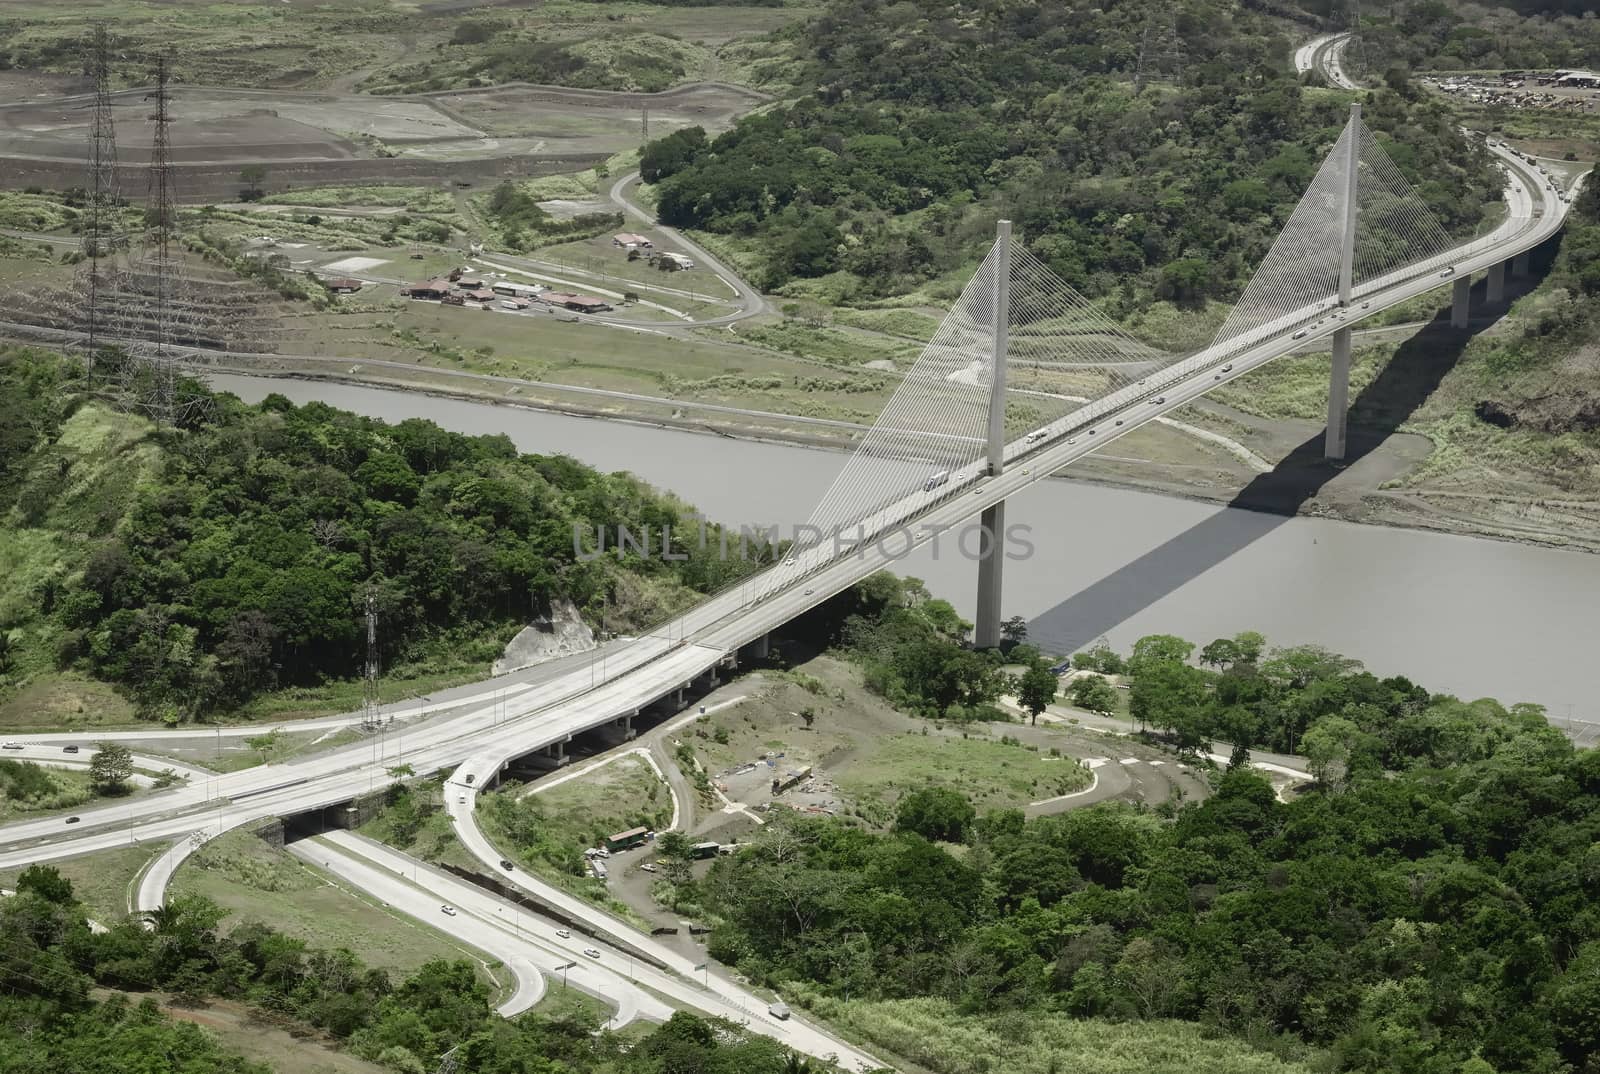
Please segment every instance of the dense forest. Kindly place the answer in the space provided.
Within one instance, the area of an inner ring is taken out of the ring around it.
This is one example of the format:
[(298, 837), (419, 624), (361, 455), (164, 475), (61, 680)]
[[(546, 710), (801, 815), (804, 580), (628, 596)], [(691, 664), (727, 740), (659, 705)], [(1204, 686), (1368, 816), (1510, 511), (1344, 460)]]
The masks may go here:
[[(1074, 287), (1131, 308), (1177, 291), (1172, 265), (1201, 258), (1208, 267), (1197, 297), (1233, 297), (1261, 258), (1346, 119), (1349, 95), (1302, 86), (1293, 73), (1290, 38), (1270, 19), (1221, 0), (1036, 3), (838, 0), (791, 34), (817, 89), (790, 104), (747, 117), (718, 138), (684, 130), (646, 147), (641, 171), (657, 184), (662, 221), (726, 234), (760, 252), (763, 286), (782, 290), (794, 280), (819, 280), (803, 289), (840, 302), (901, 293), (967, 264), (1001, 214), (1011, 216), (1030, 247)], [(1439, 103), (1385, 89), (1365, 94), (1367, 119), (1448, 229), (1471, 228), (1498, 186), (1484, 152), (1465, 142)]]
[(1503, 0), (1499, 3), (1404, 0), (1395, 4), (1372, 7), (1364, 13), (1364, 36), (1351, 55), (1358, 68), (1380, 77), (1395, 69), (1478, 70), (1584, 68), (1600, 66), (1600, 23), (1591, 0)]
[[(893, 831), (874, 833), (852, 819), (784, 815), (679, 897), (707, 908), (716, 920), (711, 953), (824, 1011), (849, 1019), (854, 1004), (922, 998), (948, 1004), (952, 1015), (1020, 1011), (1038, 1018), (1188, 1019), (1322, 1069), (1393, 1074), (1558, 1073), (1600, 1070), (1600, 752), (1575, 749), (1536, 708), (1437, 696), (1403, 678), (1378, 679), (1338, 655), (1311, 648), (1269, 649), (1260, 635), (1245, 634), (1201, 647), (1165, 634), (1141, 639), (1126, 656), (1098, 649), (1080, 663), (1127, 677), (1136, 714), (1180, 748), (1212, 733), (1303, 751), (1320, 782), (1284, 802), (1238, 748), (1207, 802), (1156, 811), (1110, 804), (1030, 820), (1013, 810), (980, 816), (958, 792), (933, 786), (904, 796)], [(957, 1036), (929, 1041), (923, 1061), (940, 1074), (982, 1070)]]
[[(390, 425), (314, 403), (299, 408), (277, 395), (251, 407), (190, 382), (185, 389), (194, 407), (184, 429), (162, 428), (113, 408), (74, 363), (41, 352), (13, 349), (0, 353), (0, 507), (9, 535), (49, 543), (35, 577), (12, 577), (4, 624), (61, 667), (82, 667), (133, 692), (147, 711), (171, 719), (204, 716), (274, 687), (358, 674), (365, 658), (364, 607), (370, 594), (381, 617), (384, 664), (417, 656), (447, 642), (488, 662), (509, 635), (562, 598), (619, 630), (642, 626), (755, 568), (755, 559), (719, 558), (714, 526), (702, 548), (689, 510), (625, 474), (603, 475), (564, 456), (521, 456), (506, 436), (461, 436), (419, 419)], [(618, 526), (652, 534), (651, 554), (611, 552)], [(675, 528), (681, 561), (658, 554), (662, 527)], [(587, 558), (598, 526), (611, 536), (606, 556)]]
[[(468, 961), (426, 963), (405, 981), (393, 981), (385, 971), (366, 966), (348, 950), (320, 950), (258, 923), (244, 922), (224, 933), (225, 912), (203, 897), (177, 897), (161, 910), (92, 933), (69, 883), (50, 867), (33, 866), (20, 877), (17, 895), (0, 902), (0, 1069), (9, 1074), (159, 1074), (271, 1074), (267, 1066), (226, 1053), (211, 1035), (193, 1024), (165, 1019), (151, 997), (131, 1003), (125, 994), (164, 989), (185, 1005), (203, 1005), (211, 996), (243, 1001), (292, 1023), (325, 1031), (351, 1052), (401, 1074), (432, 1072), (444, 1052), (456, 1047), (457, 1070), (486, 1074), (822, 1074), (823, 1065), (798, 1059), (779, 1044), (734, 1025), (681, 1013), (637, 1040), (624, 1040), (579, 1019), (528, 1014), (511, 1023), (492, 1013), (487, 990)], [(105, 1000), (91, 996), (94, 986), (121, 990)]]

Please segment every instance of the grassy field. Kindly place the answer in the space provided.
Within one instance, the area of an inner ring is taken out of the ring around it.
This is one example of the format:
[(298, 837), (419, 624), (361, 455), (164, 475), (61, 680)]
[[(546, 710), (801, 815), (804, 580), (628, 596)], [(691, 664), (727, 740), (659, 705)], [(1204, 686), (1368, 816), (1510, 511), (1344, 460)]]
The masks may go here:
[[(154, 856), (165, 851), (166, 844), (127, 846), (47, 863), (72, 883), (75, 894), (93, 920), (108, 924), (127, 916), (132, 884), (138, 875)], [(14, 889), (16, 880), (23, 868), (0, 869), (0, 887)]]
[(1047, 1074), (1083, 1071), (1098, 1074), (1307, 1074), (1314, 1067), (1308, 1063), (1284, 1060), (1225, 1037), (1213, 1037), (1199, 1024), (1171, 1021), (1144, 1021), (1120, 1023), (1041, 1012), (975, 1015), (961, 1013), (950, 1003), (935, 998), (866, 1003), (821, 1000), (817, 1012), (849, 1033), (906, 1058), (934, 1074)]
[(536, 788), (521, 793), (530, 801), (537, 802), (545, 814), (547, 838), (577, 850), (598, 845), (607, 835), (640, 826), (664, 830), (672, 815), (671, 793), (648, 763), (636, 755), (625, 755), (580, 779), (569, 780), (542, 792)]
[[(261, 921), (316, 948), (347, 947), (369, 965), (386, 969), (397, 979), (410, 974), (430, 959), (465, 959), (480, 964), (482, 956), (450, 938), (389, 909), (246, 832), (234, 830), (207, 844), (180, 867), (170, 888), (174, 894), (203, 894), (231, 912), (224, 927), (234, 927), (247, 920)], [(496, 986), (505, 987), (503, 972)]]
[(896, 800), (909, 791), (931, 784), (949, 787), (963, 793), (980, 811), (1023, 806), (1031, 802), (1070, 793), (1090, 785), (1090, 773), (1071, 758), (1054, 756), (1031, 747), (986, 737), (958, 737), (919, 733), (908, 733), (878, 742), (870, 764), (857, 764), (839, 780), (840, 789), (854, 800), (865, 816), (885, 815)]

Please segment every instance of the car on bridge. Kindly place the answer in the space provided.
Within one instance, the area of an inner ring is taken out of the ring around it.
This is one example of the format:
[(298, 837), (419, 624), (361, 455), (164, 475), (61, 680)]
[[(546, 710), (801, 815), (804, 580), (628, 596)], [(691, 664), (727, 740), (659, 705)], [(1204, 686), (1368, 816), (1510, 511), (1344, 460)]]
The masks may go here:
[(583, 952), (585, 956), (595, 960), (599, 960), (601, 956), (600, 951), (592, 947), (586, 947)]
[(453, 906), (446, 904), (440, 906), (441, 913), (452, 917), (457, 915), (457, 911)]
[(25, 747), (20, 743), (13, 741), (8, 741), (0, 745), (0, 748), (11, 750), (21, 750)]

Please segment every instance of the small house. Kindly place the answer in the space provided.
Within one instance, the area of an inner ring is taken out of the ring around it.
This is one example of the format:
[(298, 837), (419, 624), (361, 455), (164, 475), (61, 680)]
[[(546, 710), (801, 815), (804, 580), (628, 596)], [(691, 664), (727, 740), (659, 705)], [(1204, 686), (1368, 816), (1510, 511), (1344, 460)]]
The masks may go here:
[(340, 294), (359, 292), (364, 286), (363, 281), (346, 277), (326, 278), (322, 281), (326, 289), (333, 293)]
[(651, 249), (653, 245), (652, 241), (645, 237), (634, 233), (619, 233), (613, 236), (613, 245), (624, 250), (637, 249)]
[(404, 297), (423, 300), (442, 300), (452, 292), (452, 285), (448, 280), (436, 279), (421, 283), (411, 284), (401, 289), (400, 294)]

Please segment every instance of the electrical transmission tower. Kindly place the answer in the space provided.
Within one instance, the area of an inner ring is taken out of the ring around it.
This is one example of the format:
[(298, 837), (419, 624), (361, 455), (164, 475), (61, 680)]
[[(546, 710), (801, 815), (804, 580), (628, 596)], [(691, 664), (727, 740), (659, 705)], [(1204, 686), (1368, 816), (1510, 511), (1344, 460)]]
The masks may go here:
[(381, 724), (379, 696), (378, 692), (379, 658), (377, 642), (377, 615), (375, 595), (369, 590), (366, 596), (365, 613), (367, 636), (367, 653), (363, 686), (363, 706), (362, 729), (369, 732), (377, 730)]
[(127, 362), (132, 389), (158, 426), (178, 424), (192, 406), (203, 405), (203, 398), (186, 402), (178, 400), (179, 328), (191, 339), (200, 325), (178, 323), (181, 311), (186, 322), (194, 319), (187, 309), (179, 311), (179, 297), (185, 294), (185, 273), (181, 256), (171, 148), (170, 74), (166, 55), (160, 55), (155, 64), (156, 89), (144, 98), (155, 103), (148, 117), (153, 125), (143, 246), (131, 269), (135, 301), (122, 305), (131, 322), (125, 334), (131, 339), (147, 340), (136, 361)]
[(103, 332), (102, 313), (105, 285), (102, 273), (102, 259), (114, 257), (122, 242), (119, 217), (122, 198), (118, 173), (115, 130), (110, 93), (111, 39), (105, 24), (97, 23), (91, 33), (87, 66), (94, 83), (95, 96), (90, 131), (89, 161), (90, 179), (86, 209), (88, 218), (83, 231), (83, 252), (89, 263), (87, 285), (87, 364), (92, 377), (97, 352)]

